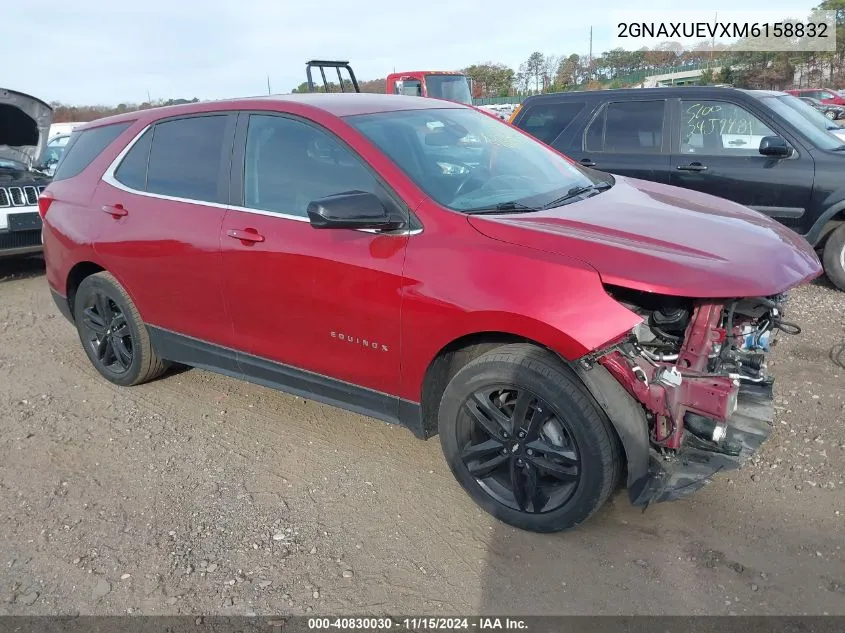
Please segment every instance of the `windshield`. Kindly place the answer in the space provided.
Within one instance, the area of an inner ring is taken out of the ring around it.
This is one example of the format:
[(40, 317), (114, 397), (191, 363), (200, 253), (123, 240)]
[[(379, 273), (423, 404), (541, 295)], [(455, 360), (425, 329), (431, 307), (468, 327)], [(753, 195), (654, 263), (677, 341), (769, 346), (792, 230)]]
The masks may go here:
[(469, 88), (467, 77), (463, 75), (429, 74), (425, 78), (428, 97), (444, 99), (454, 101), (468, 105), (472, 105), (472, 99)]
[(841, 128), (833, 123), (817, 110), (799, 98), (789, 95), (774, 97), (766, 97), (761, 99), (764, 105), (770, 106), (773, 110), (786, 119), (807, 137), (815, 147), (827, 150), (832, 150), (842, 145), (842, 141), (830, 133)]
[(474, 109), (455, 108), (394, 111), (345, 117), (346, 121), (362, 133), (404, 171), (424, 192), (441, 205), (456, 211), (471, 212), (511, 203), (538, 208), (557, 200), (575, 187), (587, 187), (604, 181), (588, 176), (586, 172), (538, 141), (501, 121)]

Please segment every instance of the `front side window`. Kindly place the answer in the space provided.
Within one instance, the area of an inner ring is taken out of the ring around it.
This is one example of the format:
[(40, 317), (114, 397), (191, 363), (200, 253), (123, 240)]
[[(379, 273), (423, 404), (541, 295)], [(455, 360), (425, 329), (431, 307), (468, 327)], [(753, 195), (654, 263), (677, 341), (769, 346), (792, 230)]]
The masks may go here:
[(297, 120), (275, 115), (251, 115), (248, 126), (244, 172), (244, 207), (307, 218), (307, 207), (312, 201), (332, 195), (350, 191), (361, 191), (378, 194), (379, 186), (375, 178), (355, 155), (328, 132)]
[(344, 119), (364, 135), (415, 182), (417, 186), (439, 204), (456, 211), (471, 212), (502, 204), (513, 203), (534, 207), (550, 203), (574, 188), (599, 183), (558, 153), (526, 134), (497, 119), (473, 109), (463, 108), (437, 108), (386, 112), (349, 116)]
[(662, 149), (665, 100), (639, 101), (611, 102), (594, 118), (585, 132), (585, 149), (590, 152), (624, 153), (643, 154), (660, 153)]
[(223, 144), (228, 114), (198, 116), (161, 122), (154, 126), (148, 164), (146, 192), (206, 202), (217, 202)]
[(813, 146), (825, 150), (839, 149), (843, 142), (831, 133), (841, 129), (817, 110), (800, 99), (789, 95), (769, 96), (761, 98), (760, 102), (763, 107), (769, 108), (785, 119), (810, 141)]
[(736, 156), (759, 155), (760, 142), (764, 137), (775, 135), (774, 131), (753, 114), (741, 106), (730, 102), (710, 100), (681, 100), (680, 135), (680, 153), (686, 154)]
[(469, 105), (472, 105), (472, 97), (470, 93), (467, 77), (463, 75), (431, 74), (426, 76), (426, 88), (427, 96), (431, 98), (437, 98), (449, 100)]

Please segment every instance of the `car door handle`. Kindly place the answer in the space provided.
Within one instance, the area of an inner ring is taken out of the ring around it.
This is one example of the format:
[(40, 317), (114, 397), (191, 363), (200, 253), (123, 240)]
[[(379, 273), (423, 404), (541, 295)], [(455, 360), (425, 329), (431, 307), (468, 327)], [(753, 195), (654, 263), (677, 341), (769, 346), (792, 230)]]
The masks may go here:
[(231, 229), (227, 231), (227, 235), (232, 238), (237, 239), (244, 243), (250, 243), (263, 242), (265, 237), (253, 229), (246, 229), (242, 230), (238, 229)]
[(707, 166), (700, 163), (692, 163), (688, 165), (683, 165), (677, 166), (677, 169), (683, 171), (689, 171), (698, 172), (705, 171), (709, 168)]
[(584, 158), (579, 161), (581, 165), (588, 167), (593, 167), (597, 164), (594, 161), (588, 158)]
[(106, 205), (102, 206), (101, 210), (106, 213), (110, 214), (114, 219), (128, 215), (128, 211), (124, 208), (122, 204), (118, 203), (113, 205)]

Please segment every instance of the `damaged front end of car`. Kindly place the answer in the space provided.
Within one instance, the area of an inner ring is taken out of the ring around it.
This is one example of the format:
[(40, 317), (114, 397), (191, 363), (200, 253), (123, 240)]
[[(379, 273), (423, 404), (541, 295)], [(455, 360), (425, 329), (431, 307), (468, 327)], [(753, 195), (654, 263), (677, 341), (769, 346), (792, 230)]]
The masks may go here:
[[(620, 397), (601, 403), (619, 429), (618, 416), (636, 416), (645, 421), (648, 435), (647, 462), (631, 463), (630, 449), (628, 491), (632, 504), (639, 506), (682, 498), (702, 488), (719, 472), (736, 469), (755, 453), (771, 433), (773, 420), (773, 380), (767, 371), (766, 355), (780, 333), (799, 334), (801, 328), (782, 319), (786, 295), (720, 300), (686, 299), (607, 286), (608, 294), (644, 319), (626, 337), (580, 360), (579, 372), (594, 389), (602, 389), (590, 375), (597, 364), (603, 368), (638, 406), (620, 404)], [(623, 443), (630, 447), (632, 439), (623, 437)]]

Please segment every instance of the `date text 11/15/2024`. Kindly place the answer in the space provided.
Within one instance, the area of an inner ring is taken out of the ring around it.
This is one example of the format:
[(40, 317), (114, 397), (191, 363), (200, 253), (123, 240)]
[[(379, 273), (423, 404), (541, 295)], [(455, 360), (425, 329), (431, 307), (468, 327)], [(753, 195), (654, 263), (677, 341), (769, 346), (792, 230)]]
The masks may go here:
[(400, 618), (384, 617), (310, 617), (308, 621), (308, 630), (365, 630), (369, 631), (390, 630), (400, 631), (441, 630), (515, 630), (528, 631), (528, 626), (524, 619), (505, 617), (404, 617)]

